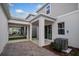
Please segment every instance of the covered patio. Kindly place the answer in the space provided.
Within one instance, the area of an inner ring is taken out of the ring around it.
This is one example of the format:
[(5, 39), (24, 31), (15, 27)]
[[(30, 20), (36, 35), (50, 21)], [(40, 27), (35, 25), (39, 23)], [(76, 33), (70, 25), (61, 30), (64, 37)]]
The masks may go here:
[(7, 35), (9, 35), (9, 39), (13, 39), (11, 40), (16, 39), (28, 39), (29, 41), (30, 37), (30, 23), (22, 20), (12, 20), (14, 19), (8, 21), (8, 30), (9, 34)]
[[(36, 16), (32, 19), (31, 20), (30, 22), (26, 21), (22, 21), (18, 20), (20, 21), (14, 20), (9, 20), (8, 23), (9, 23), (9, 27), (24, 27), (23, 35), (25, 35), (26, 39), (30, 40), (31, 41), (40, 46), (44, 46), (47, 45), (51, 43), (53, 38), (52, 33), (53, 35), (53, 32), (52, 28), (53, 30), (53, 25), (56, 19), (46, 15), (40, 14)], [(35, 37), (34, 38), (34, 36), (35, 36)]]
[[(53, 30), (53, 25), (56, 19), (53, 18), (49, 16), (41, 14), (38, 15), (34, 18), (32, 19), (30, 29), (30, 31), (31, 29), (30, 34), (31, 32), (30, 37), (32, 41), (40, 46), (44, 46), (50, 44), (52, 41), (53, 37), (52, 36), (53, 32), (52, 28)], [(36, 32), (36, 38), (34, 39), (32, 39), (32, 35), (31, 35), (33, 31), (32, 30), (35, 25), (36, 29), (35, 32), (36, 30), (35, 34)]]

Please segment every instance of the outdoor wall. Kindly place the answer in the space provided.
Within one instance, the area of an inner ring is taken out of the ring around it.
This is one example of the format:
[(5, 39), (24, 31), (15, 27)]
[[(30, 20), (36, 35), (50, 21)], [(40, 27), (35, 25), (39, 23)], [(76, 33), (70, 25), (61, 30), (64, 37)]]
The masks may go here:
[(8, 24), (7, 19), (1, 7), (1, 4), (0, 6), (0, 53), (1, 53), (8, 40)]
[[(48, 15), (55, 17), (69, 12), (73, 11), (78, 9), (78, 3), (51, 3), (50, 8), (51, 6), (50, 11), (51, 11), (50, 14), (47, 14)], [(41, 13), (46, 14), (46, 8), (46, 6), (38, 12), (36, 13)]]
[[(72, 12), (68, 14), (66, 14), (63, 16), (58, 17), (56, 22), (54, 23), (52, 27), (53, 27), (53, 36), (52, 34), (53, 39), (52, 40), (56, 38), (68, 38), (69, 46), (73, 46), (74, 47), (79, 48), (79, 10)], [(65, 35), (58, 35), (58, 28), (57, 23), (59, 23), (60, 22), (65, 22)], [(69, 31), (69, 33), (66, 32)]]
[(78, 10), (79, 8), (79, 2), (78, 4)]
[(51, 3), (51, 8), (52, 12), (51, 10), (51, 16), (55, 17), (60, 15), (64, 15), (63, 14), (71, 12), (78, 9), (78, 4), (76, 3), (53, 3), (52, 5)]

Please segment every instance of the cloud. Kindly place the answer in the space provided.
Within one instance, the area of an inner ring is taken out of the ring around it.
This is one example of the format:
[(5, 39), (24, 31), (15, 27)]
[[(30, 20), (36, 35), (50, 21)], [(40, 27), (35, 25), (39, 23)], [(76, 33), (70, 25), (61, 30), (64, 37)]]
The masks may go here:
[(21, 9), (16, 9), (16, 13), (23, 14), (25, 13), (25, 11)]
[(17, 14), (13, 15), (13, 14), (10, 16), (15, 17), (21, 19), (25, 19), (29, 13), (25, 13), (25, 14), (20, 15), (22, 14)]
[(19, 15), (21, 19), (22, 18), (26, 18), (29, 13), (28, 12), (24, 12), (26, 13), (22, 15)]
[(17, 18), (21, 18), (24, 19), (29, 13), (21, 9), (16, 9), (15, 12), (16, 12), (16, 16)]
[(14, 6), (14, 4), (10, 3), (9, 2), (9, 6)]

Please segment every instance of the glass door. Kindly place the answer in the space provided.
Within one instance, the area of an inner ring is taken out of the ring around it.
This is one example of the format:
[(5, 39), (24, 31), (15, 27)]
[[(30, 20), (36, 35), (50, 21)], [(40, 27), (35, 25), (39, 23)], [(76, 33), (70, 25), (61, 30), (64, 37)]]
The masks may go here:
[(52, 29), (51, 25), (47, 25), (46, 27), (45, 25), (45, 38), (48, 39), (52, 39)]

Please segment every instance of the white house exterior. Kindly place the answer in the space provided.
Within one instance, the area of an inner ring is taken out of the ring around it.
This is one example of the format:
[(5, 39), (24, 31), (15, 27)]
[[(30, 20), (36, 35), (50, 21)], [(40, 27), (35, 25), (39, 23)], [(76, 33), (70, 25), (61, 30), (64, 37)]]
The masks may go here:
[[(8, 41), (8, 18), (6, 17), (7, 13), (5, 15), (4, 11), (5, 12), (2, 4), (0, 4), (0, 53), (1, 53), (4, 47)], [(5, 6), (6, 7), (7, 7), (6, 3)], [(8, 11), (7, 10), (7, 12), (8, 12)]]
[[(38, 45), (40, 46), (44, 46), (45, 44), (45, 39), (46, 41), (45, 34), (46, 34), (45, 31), (46, 30), (45, 27), (46, 25), (48, 29), (52, 32), (51, 41), (52, 42), (55, 40), (53, 39), (60, 38), (67, 38), (68, 40), (68, 45), (74, 47), (79, 48), (79, 35), (78, 37), (79, 33), (79, 22), (78, 24), (79, 20), (79, 4), (77, 3), (50, 3), (52, 4), (46, 3), (48, 4), (44, 4), (41, 8), (36, 11), (37, 14), (35, 15), (29, 14), (24, 21), (11, 18), (10, 19), (10, 15), (6, 15), (6, 14), (10, 14), (5, 12), (9, 12), (5, 9), (9, 7), (4, 7), (5, 4), (2, 5), (1, 3), (0, 8), (0, 20), (1, 18), (0, 25), (0, 51), (1, 53), (4, 47), (8, 41), (8, 26), (16, 26), (20, 25), (18, 26), (23, 26), (27, 27), (27, 31), (26, 29), (24, 30), (28, 32), (27, 33), (26, 37), (28, 37), (26, 38), (32, 41), (32, 35), (34, 35), (34, 33), (37, 37), (38, 42), (39, 40)], [(49, 25), (51, 26), (49, 29)], [(51, 27), (51, 31), (50, 29)]]

